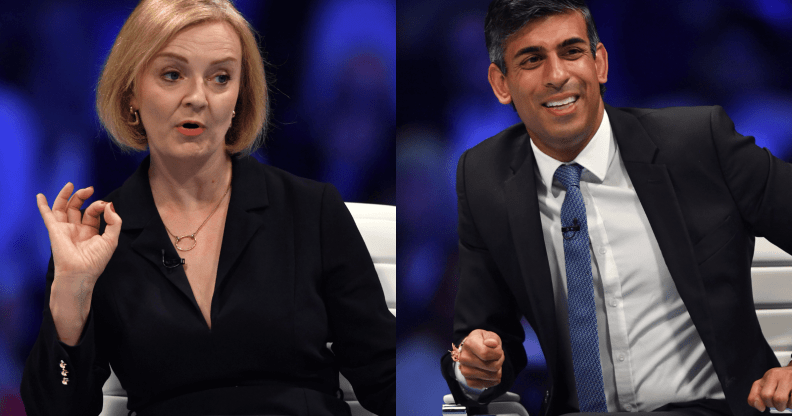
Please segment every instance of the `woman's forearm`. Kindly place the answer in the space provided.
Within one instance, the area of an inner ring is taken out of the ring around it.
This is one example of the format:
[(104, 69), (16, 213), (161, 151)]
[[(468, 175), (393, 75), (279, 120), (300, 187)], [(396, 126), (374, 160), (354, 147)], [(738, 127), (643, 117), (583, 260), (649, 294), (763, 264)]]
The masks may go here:
[(87, 276), (81, 277), (74, 277), (58, 276), (57, 270), (51, 289), (49, 305), (60, 341), (70, 346), (74, 346), (78, 343), (89, 314), (93, 290), (93, 284), (96, 280)]

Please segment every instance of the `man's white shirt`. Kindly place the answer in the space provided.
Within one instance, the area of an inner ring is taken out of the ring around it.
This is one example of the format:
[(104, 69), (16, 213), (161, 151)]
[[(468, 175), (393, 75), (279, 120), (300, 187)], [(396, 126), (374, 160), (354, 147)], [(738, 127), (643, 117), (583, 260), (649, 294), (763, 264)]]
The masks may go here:
[[(608, 411), (650, 411), (668, 403), (689, 401), (705, 398), (725, 399), (723, 391), (706, 350), (669, 273), (655, 236), (631, 182), (617, 148), (607, 113), (604, 112), (603, 120), (589, 143), (571, 163), (577, 163), (584, 167), (579, 186), (585, 202), (589, 234), (601, 364)], [(549, 262), (555, 301), (561, 360), (566, 362), (567, 373), (563, 375), (571, 392), (569, 405), (578, 408), (573, 369), (567, 307), (567, 284), (560, 213), (567, 190), (554, 177), (555, 170), (563, 163), (543, 153), (530, 141), (536, 161), (535, 172), (537, 193), (544, 239)], [(475, 397), (483, 391), (468, 387), (456, 364), (456, 378), (471, 397)]]

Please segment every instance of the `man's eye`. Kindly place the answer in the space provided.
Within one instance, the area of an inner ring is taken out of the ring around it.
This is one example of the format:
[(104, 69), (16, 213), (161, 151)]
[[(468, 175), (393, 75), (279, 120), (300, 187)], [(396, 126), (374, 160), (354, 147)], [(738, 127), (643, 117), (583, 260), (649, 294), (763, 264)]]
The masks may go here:
[(528, 57), (523, 63), (524, 64), (535, 64), (539, 62), (540, 60), (541, 59), (537, 56), (530, 56), (532, 57)]
[(225, 74), (221, 74), (223, 75), (218, 75), (214, 77), (217, 83), (221, 84), (225, 84), (230, 80), (230, 76)]
[(170, 71), (164, 74), (163, 73), (163, 78), (169, 81), (175, 81), (179, 79), (179, 73), (175, 71)]
[(569, 55), (578, 55), (583, 53), (583, 50), (578, 48), (572, 48), (574, 49), (570, 49), (568, 52)]

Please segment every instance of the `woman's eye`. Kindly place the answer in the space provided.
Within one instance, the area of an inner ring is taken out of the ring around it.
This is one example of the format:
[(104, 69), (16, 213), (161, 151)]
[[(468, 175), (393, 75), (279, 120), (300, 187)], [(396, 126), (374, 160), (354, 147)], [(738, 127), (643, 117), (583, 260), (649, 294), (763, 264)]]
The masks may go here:
[(175, 71), (170, 71), (164, 74), (163, 73), (163, 78), (169, 81), (175, 81), (179, 79), (179, 73)]
[(221, 74), (223, 75), (218, 75), (214, 77), (217, 83), (221, 84), (225, 84), (230, 80), (230, 76), (225, 74)]

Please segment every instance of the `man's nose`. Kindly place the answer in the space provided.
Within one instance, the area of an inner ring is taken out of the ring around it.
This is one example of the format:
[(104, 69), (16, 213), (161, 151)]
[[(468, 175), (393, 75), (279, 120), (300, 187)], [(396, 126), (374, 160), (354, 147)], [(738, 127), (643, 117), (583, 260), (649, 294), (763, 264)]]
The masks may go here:
[(569, 73), (566, 65), (567, 61), (562, 59), (554, 54), (550, 54), (546, 61), (544, 77), (545, 77), (545, 84), (548, 88), (561, 89), (566, 84), (569, 79)]

